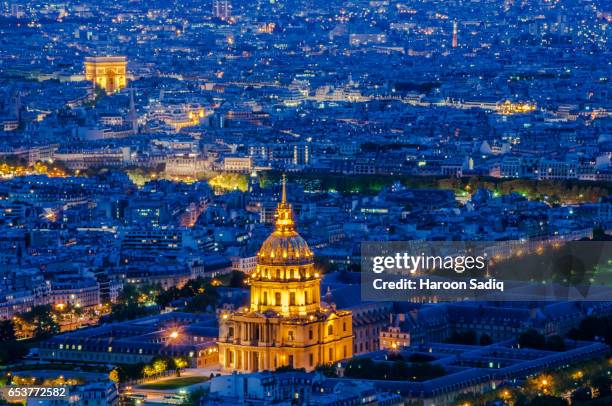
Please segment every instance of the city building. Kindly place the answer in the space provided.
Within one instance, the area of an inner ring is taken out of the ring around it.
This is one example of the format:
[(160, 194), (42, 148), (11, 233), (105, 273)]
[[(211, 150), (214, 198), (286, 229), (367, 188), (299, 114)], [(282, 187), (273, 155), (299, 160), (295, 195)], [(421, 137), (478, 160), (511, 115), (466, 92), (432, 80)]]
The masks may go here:
[(406, 332), (402, 332), (399, 327), (389, 327), (387, 330), (380, 333), (380, 350), (397, 350), (403, 347), (406, 347), (410, 345), (410, 334)]
[(249, 173), (253, 171), (253, 159), (250, 157), (225, 157), (223, 161), (223, 170), (229, 172), (240, 172)]
[(350, 311), (337, 310), (333, 305), (320, 303), (320, 277), (314, 266), (314, 256), (307, 243), (298, 233), (295, 226), (292, 207), (286, 200), (286, 188), (284, 180), (281, 202), (278, 206), (274, 232), (265, 241), (258, 252), (256, 270), (251, 276), (251, 292), (250, 305), (233, 312), (222, 313), (220, 320), (219, 346), (221, 367), (225, 370), (248, 372), (277, 369), (282, 366), (312, 370), (319, 366), (351, 357), (353, 349), (352, 316)]
[(214, 377), (211, 381), (210, 399), (203, 404), (210, 406), (221, 404), (245, 404), (249, 402), (268, 405), (294, 403), (306, 406), (314, 405), (335, 406), (357, 406), (361, 405), (376, 406), (398, 406), (404, 404), (401, 395), (383, 391), (377, 391), (371, 383), (329, 379), (320, 374), (299, 372), (289, 372), (275, 373), (266, 371), (248, 374), (234, 374)]
[(142, 318), (120, 323), (113, 323), (94, 328), (84, 329), (57, 335), (41, 343), (39, 347), (40, 358), (45, 361), (96, 364), (127, 364), (146, 363), (159, 356), (184, 357), (193, 369), (218, 365), (218, 354), (215, 339), (217, 333), (216, 322), (213, 315), (207, 314), (198, 315), (177, 312)]
[(231, 16), (231, 4), (229, 0), (212, 0), (212, 13), (213, 17), (223, 20), (228, 20)]

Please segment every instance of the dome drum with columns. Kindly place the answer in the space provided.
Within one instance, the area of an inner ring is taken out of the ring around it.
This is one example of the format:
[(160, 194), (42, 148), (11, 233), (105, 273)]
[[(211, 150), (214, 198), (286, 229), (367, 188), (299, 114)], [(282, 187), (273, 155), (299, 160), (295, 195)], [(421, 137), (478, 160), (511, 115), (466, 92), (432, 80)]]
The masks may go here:
[(249, 306), (221, 316), (219, 341), (220, 361), (223, 369), (250, 372), (261, 370), (272, 370), (284, 365), (312, 370), (317, 366), (334, 362), (352, 356), (352, 315), (350, 311), (340, 311), (329, 305), (321, 303), (320, 278), (314, 267), (314, 256), (307, 243), (296, 231), (291, 204), (287, 204), (285, 180), (283, 176), (282, 198), (277, 210), (275, 229), (262, 245), (257, 257), (256, 271), (251, 275), (251, 297)]

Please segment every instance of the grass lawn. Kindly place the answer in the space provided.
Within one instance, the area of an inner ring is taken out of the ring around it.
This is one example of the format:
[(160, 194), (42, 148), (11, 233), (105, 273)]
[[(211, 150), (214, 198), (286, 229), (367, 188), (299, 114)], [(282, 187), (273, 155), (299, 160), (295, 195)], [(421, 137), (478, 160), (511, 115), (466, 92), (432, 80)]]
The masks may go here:
[(187, 386), (203, 382), (208, 380), (210, 378), (203, 376), (191, 376), (189, 377), (181, 377), (164, 380), (159, 382), (151, 383), (144, 384), (139, 386), (139, 388), (146, 389), (169, 390), (172, 389), (176, 389)]

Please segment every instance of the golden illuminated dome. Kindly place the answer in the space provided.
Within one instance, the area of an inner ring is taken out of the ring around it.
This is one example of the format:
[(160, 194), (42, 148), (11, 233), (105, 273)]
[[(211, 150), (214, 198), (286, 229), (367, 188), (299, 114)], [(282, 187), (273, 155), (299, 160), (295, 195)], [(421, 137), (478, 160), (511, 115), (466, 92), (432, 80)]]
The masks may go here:
[(299, 234), (296, 229), (291, 205), (286, 202), (286, 191), (285, 178), (283, 177), (282, 199), (277, 209), (277, 216), (273, 233), (265, 240), (260, 249), (258, 255), (258, 264), (265, 265), (284, 264), (282, 265), (297, 264), (304, 264), (313, 262), (313, 254), (305, 240)]

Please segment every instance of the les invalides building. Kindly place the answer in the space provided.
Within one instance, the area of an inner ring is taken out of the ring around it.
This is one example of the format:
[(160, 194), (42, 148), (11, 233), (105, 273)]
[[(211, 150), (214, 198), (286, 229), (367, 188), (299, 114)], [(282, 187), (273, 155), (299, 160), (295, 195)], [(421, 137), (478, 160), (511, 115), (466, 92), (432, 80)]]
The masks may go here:
[(251, 276), (250, 306), (241, 308), (234, 312), (222, 314), (220, 318), (219, 351), (220, 364), (225, 371), (253, 372), (263, 370), (272, 370), (284, 366), (312, 370), (319, 366), (351, 357), (353, 348), (352, 315), (350, 311), (337, 310), (332, 306), (321, 302), (320, 285), (320, 276), (315, 270), (313, 253), (306, 242), (296, 231), (291, 204), (287, 204), (284, 178), (282, 199), (277, 209), (277, 215), (274, 232), (265, 240), (258, 253), (256, 270)]

